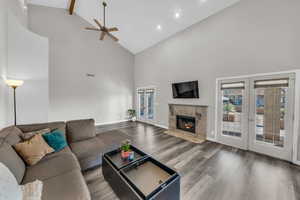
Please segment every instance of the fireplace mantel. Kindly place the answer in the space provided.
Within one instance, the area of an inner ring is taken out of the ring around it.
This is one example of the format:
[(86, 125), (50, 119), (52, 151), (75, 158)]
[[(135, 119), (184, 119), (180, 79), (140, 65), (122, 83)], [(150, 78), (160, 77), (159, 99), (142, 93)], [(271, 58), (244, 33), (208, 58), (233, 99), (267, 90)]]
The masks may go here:
[(185, 106), (198, 107), (209, 107), (206, 105), (201, 105), (187, 104), (179, 104), (169, 103), (169, 106)]
[[(204, 140), (206, 139), (207, 125), (207, 114), (208, 106), (202, 105), (181, 104), (169, 104), (169, 130), (171, 131), (175, 131), (176, 133), (180, 133), (184, 135), (188, 135), (192, 137), (198, 138)], [(179, 129), (177, 129), (177, 117), (175, 117), (179, 115), (182, 116), (193, 117), (195, 118), (196, 124), (196, 129), (195, 134)]]

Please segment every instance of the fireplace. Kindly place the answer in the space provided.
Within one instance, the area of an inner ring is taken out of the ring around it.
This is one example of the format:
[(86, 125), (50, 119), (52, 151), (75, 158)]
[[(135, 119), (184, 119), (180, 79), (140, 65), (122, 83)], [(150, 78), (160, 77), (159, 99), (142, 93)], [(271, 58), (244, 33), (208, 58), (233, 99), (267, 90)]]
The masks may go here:
[(185, 116), (181, 115), (177, 115), (176, 118), (177, 123), (176, 121), (177, 130), (178, 129), (185, 131), (190, 132), (195, 134), (196, 132), (196, 121), (195, 117)]

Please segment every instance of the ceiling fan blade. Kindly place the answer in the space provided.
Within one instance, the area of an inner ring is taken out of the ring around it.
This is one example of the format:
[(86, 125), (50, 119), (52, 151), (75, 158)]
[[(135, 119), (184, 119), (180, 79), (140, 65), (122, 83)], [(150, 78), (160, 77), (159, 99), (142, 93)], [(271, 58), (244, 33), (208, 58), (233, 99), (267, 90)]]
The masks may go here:
[(120, 30), (116, 27), (107, 29), (108, 31), (109, 32), (113, 32), (118, 31)]
[(100, 22), (96, 19), (94, 19), (95, 23), (102, 29), (103, 28)]
[(100, 38), (100, 40), (103, 40), (106, 33), (102, 31)]
[(102, 31), (100, 29), (96, 28), (87, 27), (84, 29), (88, 30), (99, 31)]
[(119, 42), (119, 39), (111, 34), (107, 32), (106, 34), (113, 39), (113, 40), (117, 42), (118, 40)]

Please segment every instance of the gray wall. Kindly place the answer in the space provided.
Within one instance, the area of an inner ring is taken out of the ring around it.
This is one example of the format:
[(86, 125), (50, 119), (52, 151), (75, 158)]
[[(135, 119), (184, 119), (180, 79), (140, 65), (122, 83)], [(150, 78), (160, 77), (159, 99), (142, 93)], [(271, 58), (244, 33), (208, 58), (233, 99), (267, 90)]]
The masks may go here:
[[(296, 0), (243, 0), (231, 8), (226, 9), (222, 12), (203, 21), (157, 45), (135, 56), (135, 87), (141, 87), (151, 85), (157, 86), (158, 90), (156, 110), (156, 123), (163, 125), (168, 126), (168, 102), (207, 105), (209, 106), (209, 137), (213, 137), (214, 131), (215, 93), (216, 77), (223, 77), (282, 71), (287, 70), (300, 69), (300, 1)], [(188, 81), (191, 80), (199, 80), (200, 88), (200, 100), (176, 100), (172, 99), (171, 88), (171, 83), (179, 81)]]
[[(10, 13), (8, 16), (7, 41), (7, 63), (6, 77), (9, 79), (17, 79), (24, 80), (24, 83), (21, 87), (17, 88), (17, 124), (35, 123), (39, 123), (48, 121), (48, 113), (49, 101), (48, 92), (49, 94), (48, 79), (48, 51), (49, 47), (48, 43), (48, 39), (33, 33), (20, 23), (16, 15)], [(13, 124), (14, 117), (13, 114), (13, 90), (6, 86), (8, 90), (7, 120), (8, 124)]]
[[(91, 25), (81, 18), (75, 15), (71, 16), (63, 9), (52, 8), (39, 6), (29, 5), (29, 17), (28, 21), (30, 29), (39, 34), (49, 38), (49, 98), (50, 102), (49, 121), (75, 119), (91, 117), (95, 119), (97, 123), (102, 123), (123, 120), (126, 118), (128, 108), (132, 107), (132, 99), (134, 83), (133, 78), (133, 74), (134, 56), (118, 44), (108, 39), (104, 41), (99, 41), (99, 33), (84, 30), (84, 28)], [(94, 78), (86, 77), (86, 73), (95, 74)]]
[(7, 8), (6, 1), (1, 0), (0, 3), (0, 129), (6, 125), (6, 96), (7, 96), (6, 92), (6, 88), (4, 82), (4, 76), (6, 72), (7, 58), (7, 21), (6, 6)]
[[(10, 106), (9, 102), (11, 102), (9, 96), (9, 88), (5, 85), (4, 81), (7, 77), (12, 78), (9, 73), (10, 68), (9, 55), (8, 49), (9, 45), (8, 39), (9, 25), (10, 19), (14, 18), (14, 20), (17, 24), (18, 28), (19, 26), (26, 27), (27, 25), (27, 13), (25, 9), (23, 4), (18, 0), (0, 0), (0, 128), (9, 125), (12, 119), (8, 115), (8, 113), (11, 113)], [(16, 47), (19, 48), (21, 44)], [(18, 77), (13, 77), (16, 78)]]

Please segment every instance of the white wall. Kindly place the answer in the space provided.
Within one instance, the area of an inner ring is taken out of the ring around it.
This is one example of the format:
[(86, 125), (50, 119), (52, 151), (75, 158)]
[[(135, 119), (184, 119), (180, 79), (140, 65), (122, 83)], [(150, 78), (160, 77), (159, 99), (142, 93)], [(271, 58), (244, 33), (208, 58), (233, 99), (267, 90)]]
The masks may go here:
[[(48, 39), (31, 32), (26, 28), (20, 24), (15, 15), (9, 13), (8, 20), (8, 62), (7, 77), (13, 79), (19, 79), (24, 80), (24, 85), (17, 89), (17, 121), (19, 124), (44, 122), (48, 121), (49, 94), (48, 83)], [(13, 91), (11, 88), (8, 93), (10, 94), (8, 118), (10, 125), (13, 121), (13, 101), (12, 97)]]
[[(86, 31), (84, 28), (91, 25), (81, 18), (76, 15), (70, 16), (65, 9), (52, 8), (32, 5), (29, 8), (29, 27), (38, 34), (48, 37), (50, 46), (50, 61), (49, 73), (50, 89), (50, 108), (49, 121), (78, 119), (83, 118), (95, 118), (97, 123), (103, 123), (124, 120), (127, 116), (126, 110), (132, 107), (132, 99), (134, 82), (133, 79), (133, 71), (134, 59), (133, 55), (116, 43), (107, 38), (103, 41), (99, 41), (99, 32)], [(87, 77), (86, 73), (95, 74), (95, 77)]]
[(8, 13), (14, 15), (21, 25), (22, 24), (23, 26), (27, 26), (27, 15), (26, 10), (22, 9), (24, 8), (24, 4), (18, 0), (0, 0), (0, 129), (8, 125), (9, 125), (8, 119), (8, 115), (7, 114), (9, 110), (8, 101), (8, 89), (4, 82), (5, 78), (6, 79), (8, 67)]
[[(300, 1), (296, 0), (242, 0), (241, 2), (206, 20), (197, 24), (167, 40), (135, 56), (135, 87), (141, 87), (151, 85), (157, 86), (158, 90), (156, 110), (156, 123), (163, 125), (168, 126), (168, 103), (181, 103), (205, 105), (209, 105), (209, 126), (208, 137), (214, 137), (215, 82), (217, 77), (221, 77), (273, 72), (296, 69), (300, 69)], [(181, 81), (189, 81), (192, 80), (199, 80), (200, 90), (200, 99), (194, 100), (176, 100), (172, 99), (171, 88), (171, 83)]]
[(18, 123), (23, 123), (44, 122), (48, 120), (48, 109), (49, 105), (48, 100), (48, 40), (30, 32), (27, 29), (27, 10), (24, 1), (16, 0), (1, 0), (0, 5), (0, 71), (1, 75), (0, 86), (0, 128), (13, 124), (13, 90), (4, 84), (4, 79), (21, 79), (25, 81), (25, 84), (21, 87), (17, 89), (17, 113)]
[(0, 3), (0, 129), (6, 125), (6, 88), (3, 79), (6, 73), (7, 59), (7, 20), (6, 7), (7, 9), (6, 1), (1, 0)]

